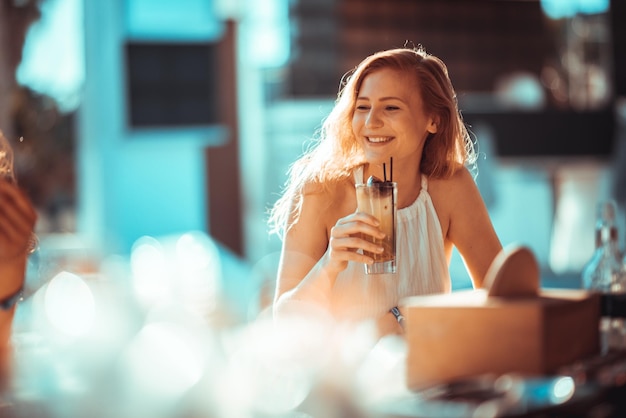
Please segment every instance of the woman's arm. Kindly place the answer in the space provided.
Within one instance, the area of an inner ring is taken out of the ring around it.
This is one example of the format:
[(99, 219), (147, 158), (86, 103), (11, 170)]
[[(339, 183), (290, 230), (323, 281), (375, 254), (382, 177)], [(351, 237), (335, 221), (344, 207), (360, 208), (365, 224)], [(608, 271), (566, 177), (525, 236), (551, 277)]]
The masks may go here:
[[(371, 258), (356, 252), (359, 247), (377, 253), (383, 249), (359, 237), (361, 233), (379, 236), (383, 235), (378, 228), (378, 221), (372, 216), (362, 213), (350, 213), (343, 217), (345, 210), (337, 201), (342, 200), (334, 197), (332, 192), (314, 192), (303, 194), (301, 213), (297, 220), (288, 230), (284, 239), (278, 274), (274, 311), (277, 312), (290, 301), (297, 301), (313, 303), (328, 309), (329, 296), (338, 274), (347, 267), (348, 261), (365, 262), (372, 262)], [(328, 233), (328, 225), (332, 225)]]
[(482, 287), (485, 275), (495, 257), (502, 248), (500, 241), (491, 222), (486, 206), (470, 173), (465, 169), (460, 169), (449, 182), (449, 190), (445, 191), (449, 200), (448, 204), (450, 216), (448, 232), (448, 238), (458, 250), (466, 265), (475, 288)]

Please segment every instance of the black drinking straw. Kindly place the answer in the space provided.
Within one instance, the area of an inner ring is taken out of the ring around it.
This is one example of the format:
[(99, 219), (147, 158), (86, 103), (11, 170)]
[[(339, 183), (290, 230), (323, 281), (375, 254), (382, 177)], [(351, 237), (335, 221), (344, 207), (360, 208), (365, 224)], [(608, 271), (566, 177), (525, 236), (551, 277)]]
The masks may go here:
[(386, 165), (387, 164), (383, 163), (383, 172), (384, 182), (387, 182), (387, 180)]
[[(393, 182), (393, 157), (390, 156), (390, 173), (389, 171), (390, 182)], [(393, 230), (394, 238), (393, 236), (394, 242), (394, 250), (395, 248), (395, 243), (396, 225), (395, 212), (394, 210), (393, 223)], [(396, 204), (395, 200), (395, 197), (392, 189), (391, 195), (392, 209), (392, 211)]]

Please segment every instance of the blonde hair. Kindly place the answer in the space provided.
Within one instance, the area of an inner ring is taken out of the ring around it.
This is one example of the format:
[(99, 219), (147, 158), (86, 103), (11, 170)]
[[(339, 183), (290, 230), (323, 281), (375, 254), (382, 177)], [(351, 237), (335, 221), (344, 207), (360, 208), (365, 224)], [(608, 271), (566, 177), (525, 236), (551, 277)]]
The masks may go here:
[(382, 51), (369, 56), (351, 71), (344, 75), (334, 107), (313, 139), (312, 146), (290, 167), (284, 193), (273, 206), (269, 217), (270, 231), (282, 236), (298, 218), (301, 206), (301, 196), (305, 186), (316, 185), (324, 188), (328, 184), (351, 176), (353, 169), (365, 162), (363, 153), (352, 130), (352, 120), (357, 95), (366, 76), (379, 69), (390, 68), (415, 76), (426, 114), (437, 120), (438, 131), (429, 137), (425, 144), (420, 163), (421, 172), (433, 178), (450, 178), (460, 167), (470, 164), (475, 164), (476, 156), (473, 144), (458, 109), (457, 97), (449, 77), (447, 68), (443, 61), (429, 53), (421, 46), (413, 48), (401, 48)]

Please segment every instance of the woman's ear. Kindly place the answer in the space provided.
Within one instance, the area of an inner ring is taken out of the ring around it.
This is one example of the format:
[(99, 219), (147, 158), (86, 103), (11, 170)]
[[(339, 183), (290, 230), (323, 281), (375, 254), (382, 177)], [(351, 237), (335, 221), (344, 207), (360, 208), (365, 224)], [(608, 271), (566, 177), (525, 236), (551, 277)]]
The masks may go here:
[(431, 118), (428, 125), (427, 130), (430, 134), (435, 134), (437, 131), (438, 121), (433, 118)]

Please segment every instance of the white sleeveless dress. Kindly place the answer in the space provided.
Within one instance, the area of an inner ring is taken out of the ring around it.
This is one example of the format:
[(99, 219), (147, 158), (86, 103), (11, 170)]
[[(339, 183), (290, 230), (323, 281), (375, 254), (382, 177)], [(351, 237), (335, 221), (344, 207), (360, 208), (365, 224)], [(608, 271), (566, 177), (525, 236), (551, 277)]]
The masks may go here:
[[(451, 282), (444, 250), (442, 230), (428, 190), (427, 176), (422, 175), (420, 194), (410, 206), (397, 210), (396, 248), (397, 252), (397, 272), (393, 274), (385, 274), (365, 275), (363, 263), (349, 262), (347, 268), (338, 275), (331, 296), (331, 308), (335, 317), (340, 320), (358, 320), (378, 318), (394, 306), (398, 306), (400, 299), (409, 296), (450, 292)], [(359, 167), (354, 174), (356, 184), (363, 183), (363, 167)]]

